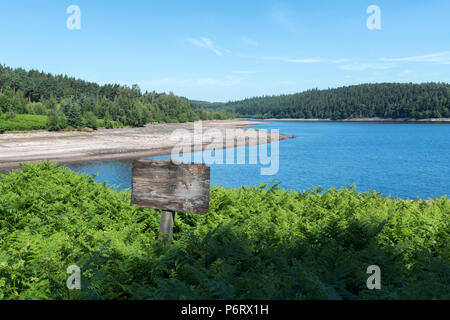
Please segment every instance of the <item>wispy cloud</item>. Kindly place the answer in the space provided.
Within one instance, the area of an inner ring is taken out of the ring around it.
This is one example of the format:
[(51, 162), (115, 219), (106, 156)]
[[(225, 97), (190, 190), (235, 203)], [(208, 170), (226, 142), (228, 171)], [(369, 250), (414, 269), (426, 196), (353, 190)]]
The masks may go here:
[(393, 62), (419, 62), (424, 63), (445, 64), (450, 64), (450, 51), (445, 51), (447, 52), (442, 52), (417, 56), (406, 57), (400, 58), (383, 58), (379, 59), (382, 61)]
[(256, 40), (250, 38), (246, 36), (242, 36), (240, 40), (241, 40), (241, 42), (249, 46), (256, 47), (258, 47), (259, 46), (259, 42)]
[(216, 55), (221, 56), (223, 55), (223, 52), (217, 48), (215, 46), (212, 40), (205, 37), (202, 37), (198, 39), (194, 38), (186, 38), (186, 42), (187, 41), (191, 44), (198, 47), (207, 49), (215, 53)]
[(336, 64), (347, 63), (351, 61), (352, 60), (348, 59), (335, 59), (337, 60), (333, 60), (330, 62)]
[(339, 66), (340, 69), (348, 71), (363, 71), (372, 69), (373, 70), (385, 70), (390, 69), (396, 67), (396, 65), (392, 63), (355, 63), (351, 64), (343, 65)]
[(270, 60), (283, 62), (292, 63), (302, 63), (306, 64), (311, 63), (315, 63), (322, 62), (322, 59), (318, 58), (299, 58), (279, 57), (263, 57), (264, 60)]

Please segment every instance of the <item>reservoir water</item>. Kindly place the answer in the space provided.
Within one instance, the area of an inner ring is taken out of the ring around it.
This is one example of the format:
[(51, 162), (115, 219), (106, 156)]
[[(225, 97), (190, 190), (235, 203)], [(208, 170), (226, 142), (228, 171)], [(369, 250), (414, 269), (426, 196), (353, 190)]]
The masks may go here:
[[(282, 188), (302, 191), (317, 186), (324, 188), (339, 188), (355, 184), (358, 191), (375, 190), (383, 194), (406, 199), (439, 197), (450, 194), (450, 124), (419, 124), (373, 123), (309, 122), (286, 122), (276, 121), (261, 125), (254, 125), (249, 127), (266, 130), (279, 129), (280, 133), (294, 136), (296, 138), (279, 142), (279, 172), (272, 176), (262, 176), (260, 170), (263, 165), (213, 164), (211, 168), (211, 184), (229, 187), (279, 183)], [(90, 174), (98, 173), (97, 181), (107, 183), (119, 189), (125, 189), (131, 186), (131, 161), (101, 161), (68, 166), (73, 170)], [(168, 159), (170, 156), (162, 156), (153, 159)], [(246, 153), (252, 147), (246, 147)]]

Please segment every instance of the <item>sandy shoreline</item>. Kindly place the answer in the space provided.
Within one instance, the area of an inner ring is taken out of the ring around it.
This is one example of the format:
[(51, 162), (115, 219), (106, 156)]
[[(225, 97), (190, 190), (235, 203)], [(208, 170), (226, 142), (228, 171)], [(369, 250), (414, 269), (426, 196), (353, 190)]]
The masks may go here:
[[(142, 128), (101, 129), (94, 132), (50, 132), (44, 131), (4, 134), (0, 135), (0, 169), (5, 170), (18, 168), (20, 162), (38, 162), (44, 160), (54, 161), (62, 164), (79, 163), (106, 160), (128, 160), (145, 157), (171, 154), (173, 148), (178, 142), (170, 139), (176, 129), (183, 129), (184, 133), (177, 135), (180, 137), (194, 134), (194, 123), (185, 123), (183, 124), (152, 124)], [(238, 146), (257, 144), (249, 141), (230, 141), (226, 139), (225, 130), (235, 128), (241, 128), (242, 126), (259, 124), (263, 122), (236, 120), (224, 120), (220, 121), (202, 121), (203, 131), (207, 133), (209, 129), (216, 129), (222, 133), (225, 138), (220, 142), (215, 141), (211, 135), (204, 135), (202, 150), (213, 149), (221, 149), (231, 145)], [(252, 133), (258, 132), (258, 130), (242, 128), (242, 136)], [(293, 137), (280, 134), (279, 141)], [(267, 142), (271, 142), (269, 133)]]
[(297, 119), (290, 119), (292, 118), (284, 119), (273, 119), (275, 118), (267, 119), (254, 119), (261, 121), (281, 121), (304, 122), (384, 122), (407, 123), (450, 123), (450, 118), (434, 118), (424, 119), (402, 118), (396, 118), (398, 119), (390, 118), (380, 118), (374, 117), (376, 118), (358, 118), (338, 120), (326, 119), (303, 119), (305, 118)]

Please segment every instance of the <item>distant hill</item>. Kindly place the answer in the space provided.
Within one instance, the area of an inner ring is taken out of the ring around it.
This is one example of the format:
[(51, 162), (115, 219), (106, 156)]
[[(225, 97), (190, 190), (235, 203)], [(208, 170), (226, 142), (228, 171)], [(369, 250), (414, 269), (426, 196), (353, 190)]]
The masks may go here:
[(402, 84), (398, 83), (382, 83), (378, 84), (364, 84), (324, 90), (310, 90), (296, 94), (259, 97), (219, 104), (203, 105), (207, 109), (220, 110), (234, 113), (239, 117), (268, 118), (307, 118), (330, 119), (367, 118), (375, 117), (386, 118), (433, 118), (450, 117), (450, 85), (445, 83)]

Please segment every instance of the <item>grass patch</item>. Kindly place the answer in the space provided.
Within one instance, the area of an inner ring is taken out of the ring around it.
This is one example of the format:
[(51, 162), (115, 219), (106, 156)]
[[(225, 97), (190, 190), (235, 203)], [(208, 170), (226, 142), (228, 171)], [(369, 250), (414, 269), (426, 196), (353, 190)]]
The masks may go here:
[(47, 116), (39, 115), (22, 114), (18, 114), (12, 119), (5, 119), (5, 115), (0, 116), (0, 132), (17, 131), (37, 130), (46, 129)]
[[(12, 119), (6, 119), (4, 115), (0, 116), (0, 133), (18, 131), (46, 130), (47, 130), (47, 116), (39, 115), (22, 114), (18, 114)], [(112, 121), (113, 128), (117, 128), (124, 127), (121, 123), (116, 121)], [(104, 125), (104, 119), (98, 119), (98, 127), (103, 129)]]

